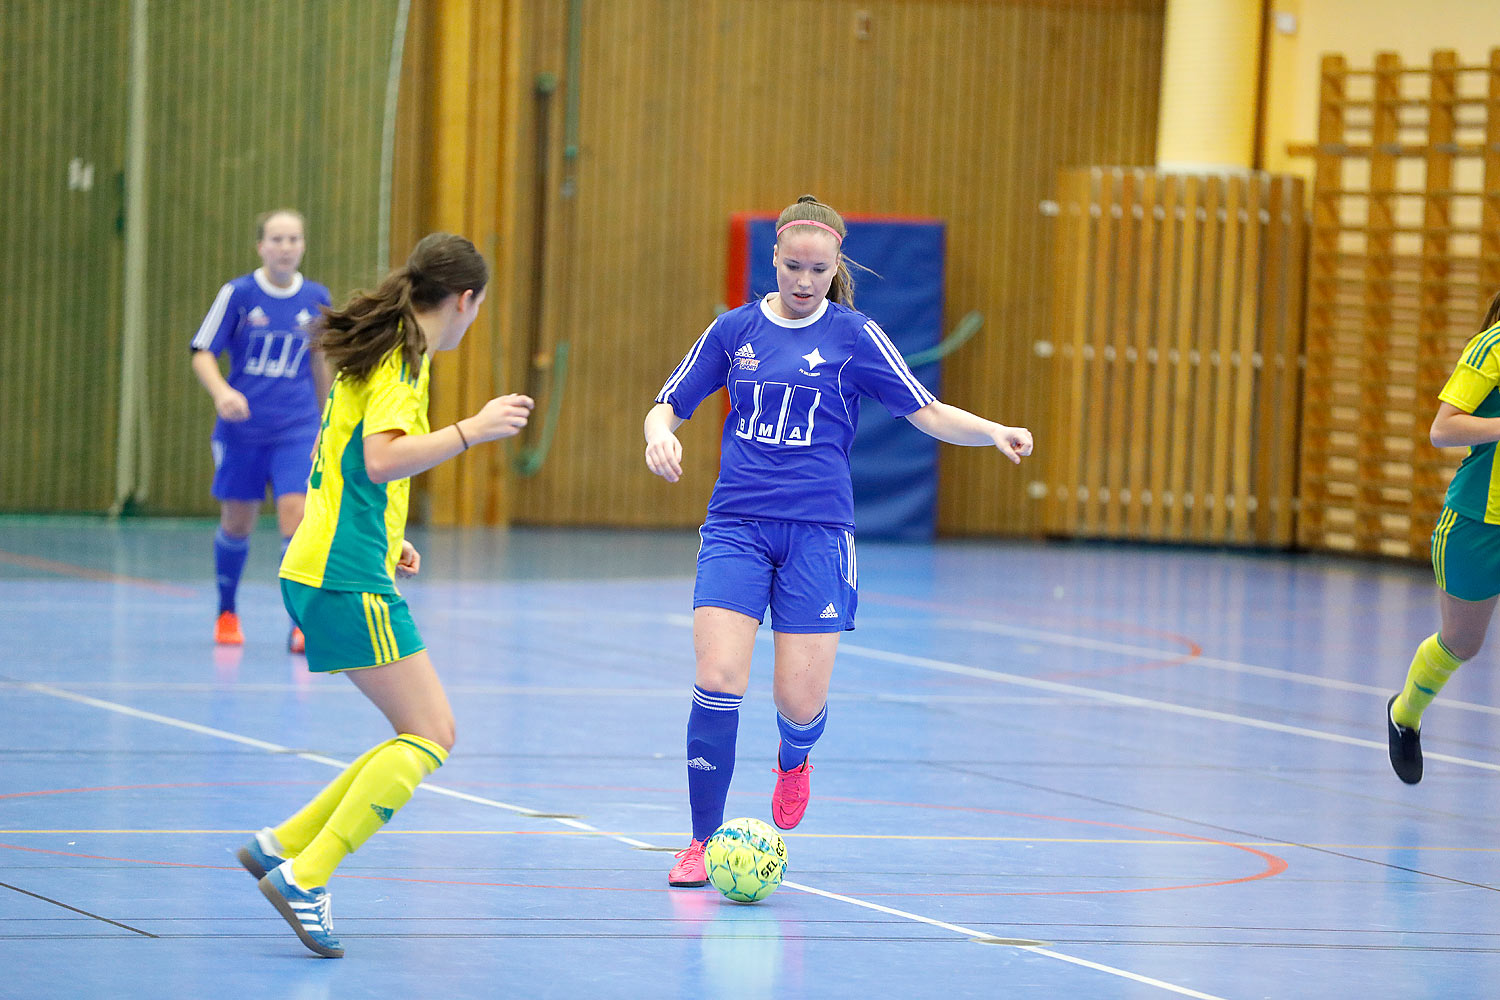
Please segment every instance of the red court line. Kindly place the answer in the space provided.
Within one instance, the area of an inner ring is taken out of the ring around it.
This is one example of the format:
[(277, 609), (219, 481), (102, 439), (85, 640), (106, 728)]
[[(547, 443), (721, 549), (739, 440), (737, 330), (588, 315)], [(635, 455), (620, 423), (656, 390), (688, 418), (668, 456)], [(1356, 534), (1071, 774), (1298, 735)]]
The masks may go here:
[(180, 586), (147, 579), (121, 575), (64, 562), (0, 550), (0, 562), (24, 568), (99, 582), (133, 585), (175, 596), (193, 597), (198, 596), (196, 591)]
[[(1219, 887), (1257, 881), (1279, 875), (1290, 867), (1285, 859), (1257, 848), (1206, 837), (1112, 822), (1027, 813), (981, 807), (826, 796), (825, 800), (857, 805), (885, 806), (963, 812), (1101, 827), (1201, 843), (1246, 852), (1266, 862), (1262, 871), (1238, 878), (1188, 884), (1106, 889), (1077, 889), (988, 892), (845, 892), (846, 895), (875, 896), (976, 896), (1041, 896), (1145, 893)], [(343, 877), (371, 880), (486, 887), (567, 889), (594, 891), (653, 892), (663, 890), (626, 887), (530, 885), (505, 883), (426, 879), (395, 876), (348, 875)], [(307, 784), (303, 782), (195, 782), (181, 783), (61, 789), (0, 795), (0, 799), (38, 795), (121, 790)], [(106, 861), (226, 870), (234, 869), (223, 866), (91, 855), (0, 843), (2, 849)], [(621, 790), (610, 786), (550, 786), (570, 789)], [(468, 782), (468, 786), (506, 786), (510, 783)], [(550, 831), (525, 831), (517, 835), (551, 835)], [(532, 784), (527, 787), (549, 787)]]

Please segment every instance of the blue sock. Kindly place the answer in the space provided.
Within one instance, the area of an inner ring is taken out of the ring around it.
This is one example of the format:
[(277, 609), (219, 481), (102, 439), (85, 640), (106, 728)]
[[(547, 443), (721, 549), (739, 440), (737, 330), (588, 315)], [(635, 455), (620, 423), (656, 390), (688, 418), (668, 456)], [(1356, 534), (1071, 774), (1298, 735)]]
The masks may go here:
[(812, 747), (822, 735), (826, 724), (827, 708), (826, 703), (814, 719), (805, 725), (792, 722), (779, 712), (777, 714), (777, 724), (781, 739), (778, 760), (780, 769), (786, 771), (799, 767), (808, 756)]
[(734, 768), (736, 740), (741, 696), (706, 691), (695, 685), (687, 730), (688, 782), (694, 840), (705, 841), (723, 823), (725, 803)]
[(249, 536), (240, 537), (230, 536), (220, 525), (214, 537), (214, 551), (216, 578), (219, 591), (219, 612), (234, 611), (236, 607), (236, 592), (248, 554)]

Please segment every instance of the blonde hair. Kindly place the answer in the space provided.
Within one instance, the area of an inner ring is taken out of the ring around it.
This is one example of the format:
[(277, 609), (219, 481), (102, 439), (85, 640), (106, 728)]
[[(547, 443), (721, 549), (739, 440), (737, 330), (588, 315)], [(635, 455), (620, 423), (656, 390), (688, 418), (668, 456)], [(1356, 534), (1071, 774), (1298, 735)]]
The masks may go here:
[(432, 309), (453, 294), (484, 289), (488, 280), (488, 266), (469, 239), (448, 233), (432, 233), (420, 240), (404, 265), (391, 272), (374, 291), (356, 291), (342, 309), (326, 311), (316, 335), (317, 345), (335, 372), (359, 381), (365, 379), (391, 351), (401, 350), (410, 372), (418, 372), (428, 344), (416, 317), (416, 311)]
[[(853, 262), (842, 252), (842, 242), (847, 234), (847, 228), (839, 213), (810, 194), (805, 194), (781, 212), (776, 223), (778, 247), (780, 242), (780, 232), (791, 222), (812, 222), (833, 231), (840, 240), (835, 275), (830, 285), (827, 298), (846, 307), (853, 308), (854, 286), (850, 266)], [(794, 234), (801, 227), (793, 227)]]
[(297, 210), (289, 208), (282, 208), (263, 212), (256, 217), (255, 221), (256, 243), (262, 242), (265, 235), (265, 226), (271, 219), (282, 215), (291, 216), (297, 220), (305, 235), (306, 223), (304, 216)]

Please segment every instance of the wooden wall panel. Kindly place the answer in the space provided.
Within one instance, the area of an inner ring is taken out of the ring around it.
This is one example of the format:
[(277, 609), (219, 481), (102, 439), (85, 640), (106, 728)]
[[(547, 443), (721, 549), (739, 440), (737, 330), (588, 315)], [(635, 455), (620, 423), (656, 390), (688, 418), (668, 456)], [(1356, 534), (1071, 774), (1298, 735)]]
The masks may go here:
[[(547, 115), (551, 172), (537, 213), (535, 95), (523, 95), (514, 188), (501, 209), (522, 258), (543, 226), (540, 302), (532, 298), (524, 259), (507, 270), (503, 304), (519, 332), (531, 313), (542, 317), (531, 352), (520, 335), (504, 351), (543, 392), (558, 343), (567, 342), (572, 354), (555, 441), (539, 473), (515, 480), (514, 517), (530, 523), (684, 527), (700, 520), (717, 469), (718, 405), (709, 401), (682, 430), (687, 477), (670, 486), (645, 471), (640, 423), (662, 381), (713, 315), (722, 287), (728, 216), (735, 211), (774, 211), (808, 191), (845, 212), (937, 216), (948, 221), (947, 309), (950, 320), (978, 308), (987, 319), (983, 332), (945, 365), (942, 398), (992, 417), (1034, 427), (1040, 451), (1049, 447), (1046, 372), (1035, 346), (1047, 337), (1051, 236), (1038, 205), (1053, 197), (1058, 167), (1096, 162), (1147, 163), (1153, 156), (1163, 10), (1161, 2), (971, 2), (932, 0), (803, 3), (792, 0), (622, 0), (582, 4), (576, 164), (566, 160), (567, 4), (521, 4), (522, 81), (549, 71), (562, 83)], [(1039, 504), (1027, 494), (1036, 466), (1018, 471), (991, 454), (946, 446), (941, 459), (940, 530), (946, 533), (1031, 533), (1040, 528)]]
[(1265, 174), (1193, 175), (1101, 167), (1064, 171), (1059, 179), (1051, 384), (1056, 444), (1039, 460), (1045, 474), (1046, 531), (1061, 535), (1284, 547), (1291, 545), (1297, 453), (1302, 265), (1306, 226), (1301, 179)]
[(47, 0), (10, 0), (0, 6), (0, 146), (4, 162), (0, 202), (0, 312), (5, 318), (0, 340), (0, 511), (103, 511), (113, 499), (120, 367), (121, 173), (124, 156), (126, 4), (61, 4)]

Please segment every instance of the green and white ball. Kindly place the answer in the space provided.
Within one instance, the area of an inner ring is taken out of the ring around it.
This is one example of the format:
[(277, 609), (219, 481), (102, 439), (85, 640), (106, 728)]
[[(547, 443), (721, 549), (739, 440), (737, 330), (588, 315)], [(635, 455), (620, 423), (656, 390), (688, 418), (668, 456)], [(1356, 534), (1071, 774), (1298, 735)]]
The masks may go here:
[(725, 822), (708, 840), (705, 849), (705, 860), (709, 881), (727, 897), (737, 902), (754, 903), (771, 894), (782, 881), (786, 870), (786, 848), (782, 837), (765, 822), (752, 818), (740, 818)]

